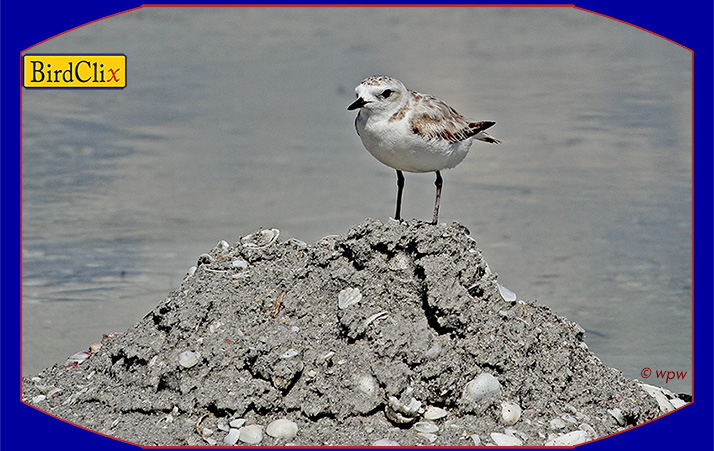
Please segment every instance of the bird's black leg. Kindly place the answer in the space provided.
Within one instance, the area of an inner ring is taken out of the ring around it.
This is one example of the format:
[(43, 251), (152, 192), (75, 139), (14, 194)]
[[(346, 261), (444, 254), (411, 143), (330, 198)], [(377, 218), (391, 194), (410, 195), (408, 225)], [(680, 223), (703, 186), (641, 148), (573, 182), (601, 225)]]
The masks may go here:
[(400, 213), (401, 209), (401, 203), (402, 195), (404, 184), (404, 177), (402, 171), (396, 169), (397, 175), (397, 185), (398, 189), (397, 194), (397, 198), (395, 218), (396, 220), (401, 221)]
[(439, 171), (436, 171), (436, 178), (435, 182), (436, 190), (436, 196), (435, 201), (434, 214), (432, 224), (435, 225), (438, 223), (438, 218), (440, 199), (443, 182), (442, 178)]

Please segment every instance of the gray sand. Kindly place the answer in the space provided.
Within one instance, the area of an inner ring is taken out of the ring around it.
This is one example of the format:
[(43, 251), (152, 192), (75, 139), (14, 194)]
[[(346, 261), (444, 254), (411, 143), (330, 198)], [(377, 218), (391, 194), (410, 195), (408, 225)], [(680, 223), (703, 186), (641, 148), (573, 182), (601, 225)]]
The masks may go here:
[[(277, 418), (287, 418), (298, 424), (298, 433), (289, 443), (300, 445), (370, 445), (385, 438), (401, 445), (469, 446), (503, 440), (537, 446), (561, 436), (588, 441), (648, 421), (690, 399), (659, 389), (655, 399), (639, 384), (604, 364), (587, 349), (582, 328), (535, 301), (505, 301), (496, 280), (466, 228), (457, 224), (434, 226), (420, 222), (383, 224), (370, 218), (342, 235), (326, 237), (311, 246), (293, 239), (280, 241), (267, 229), (245, 237), (233, 246), (223, 242), (199, 258), (197, 266), (173, 293), (136, 325), (118, 336), (104, 338), (102, 346), (79, 365), (56, 365), (24, 381), (24, 401), (72, 423), (140, 445), (222, 445), (231, 420), (241, 418), (264, 427)], [(465, 385), (484, 372), (497, 378), (501, 390), (491, 396), (476, 400), (466, 394)], [(448, 415), (433, 421), (439, 430), (418, 434), (418, 430), (434, 430), (433, 425), (418, 425), (430, 405), (444, 409)], [(502, 403), (516, 404), (523, 412), (514, 425), (503, 424)], [(358, 288), (362, 299), (341, 309), (337, 298), (348, 300), (346, 288)], [(281, 445), (287, 440), (264, 435), (260, 445)], [(199, 361), (192, 365), (191, 352)]]

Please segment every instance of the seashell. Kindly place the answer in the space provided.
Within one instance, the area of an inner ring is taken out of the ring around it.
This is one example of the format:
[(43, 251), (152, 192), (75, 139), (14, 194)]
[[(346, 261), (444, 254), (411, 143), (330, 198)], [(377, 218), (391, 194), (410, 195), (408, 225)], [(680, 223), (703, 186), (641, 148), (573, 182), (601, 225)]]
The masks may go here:
[(388, 439), (384, 438), (386, 439), (381, 439), (376, 441), (372, 443), (372, 446), (379, 447), (385, 447), (390, 446), (388, 447), (395, 446), (400, 446), (399, 443), (393, 440)]
[(473, 401), (478, 402), (488, 399), (499, 394), (500, 392), (500, 383), (495, 377), (488, 373), (483, 373), (465, 385), (465, 396)]
[(223, 240), (222, 240), (218, 242), (217, 247), (224, 251), (226, 251), (230, 249), (230, 245), (227, 241)]
[(280, 233), (278, 229), (271, 228), (271, 229), (262, 230), (262, 229), (255, 233), (241, 238), (241, 242), (244, 248), (262, 249), (271, 245), (277, 241)]
[(267, 426), (266, 431), (267, 434), (272, 437), (285, 439), (286, 440), (291, 440), (297, 435), (298, 427), (296, 423), (290, 420), (286, 419), (279, 419), (272, 422)]
[(230, 432), (230, 430), (231, 428), (227, 425), (220, 423), (219, 425), (218, 423), (217, 429), (226, 432)]
[(32, 400), (33, 404), (36, 404), (43, 401), (47, 398), (46, 395), (41, 395), (43, 394), (33, 397)]
[(388, 269), (395, 271), (399, 271), (407, 269), (409, 266), (409, 260), (407, 256), (402, 253), (398, 253), (388, 261)]
[(89, 358), (90, 354), (85, 351), (81, 351), (74, 354), (68, 358), (65, 364), (69, 368), (74, 368)]
[(578, 423), (578, 420), (571, 415), (569, 414), (564, 414), (560, 417), (564, 420), (571, 423), (576, 424)]
[(249, 265), (250, 264), (246, 261), (242, 259), (237, 259), (232, 262), (232, 266), (235, 268), (242, 269), (246, 269)]
[(623, 426), (626, 424), (626, 420), (623, 414), (622, 413), (621, 409), (617, 408), (613, 409), (608, 410), (608, 412), (616, 421), (618, 425)]
[(206, 253), (202, 253), (198, 258), (196, 267), (197, 266), (198, 267), (205, 264), (209, 264), (215, 261), (215, 259), (210, 255)]
[(432, 433), (428, 433), (420, 432), (416, 434), (426, 439), (431, 443), (435, 442), (437, 438), (438, 437), (434, 434)]
[(363, 376), (358, 378), (356, 386), (359, 391), (363, 393), (368, 395), (372, 395), (376, 392), (377, 388), (377, 384), (374, 378), (368, 375)]
[(414, 426), (414, 427), (418, 432), (427, 433), (434, 433), (439, 431), (439, 427), (435, 424), (429, 421), (423, 421), (421, 422), (417, 422)]
[(481, 445), (481, 440), (479, 435), (477, 434), (471, 434), (472, 442), (473, 440), (474, 446), (476, 446), (477, 447)]
[(579, 427), (579, 429), (587, 433), (589, 437), (595, 437), (598, 435), (597, 434), (593, 427), (586, 423), (582, 423)]
[(340, 309), (344, 309), (348, 307), (358, 303), (362, 298), (359, 288), (348, 287), (340, 291), (338, 295), (338, 305)]
[(290, 244), (295, 246), (301, 249), (307, 248), (308, 246), (309, 245), (305, 242), (294, 238), (290, 238), (286, 240), (284, 244)]
[(421, 403), (414, 398), (411, 398), (409, 404), (405, 404), (400, 401), (394, 396), (390, 396), (387, 404), (385, 407), (385, 416), (393, 423), (399, 425), (405, 425), (413, 423), (416, 421), (418, 412), (421, 407)]
[(251, 444), (256, 444), (261, 442), (263, 438), (263, 432), (261, 427), (257, 425), (248, 425), (250, 426), (245, 426), (239, 429), (239, 440), (244, 443)]
[(194, 366), (199, 363), (200, 354), (196, 352), (190, 351), (185, 351), (179, 354), (178, 361), (181, 366), (185, 368), (190, 368)]
[(587, 432), (580, 430), (575, 431), (561, 435), (553, 439), (546, 442), (544, 446), (572, 446), (584, 443), (587, 439)]
[(504, 301), (509, 302), (515, 302), (517, 298), (517, 294), (512, 291), (508, 289), (499, 283), (498, 282), (498, 286), (500, 294)]
[(565, 428), (566, 425), (564, 421), (560, 418), (555, 418), (549, 422), (549, 427), (556, 430)]
[(239, 430), (237, 429), (231, 428), (226, 436), (224, 437), (223, 442), (226, 445), (231, 446), (235, 445), (238, 441), (240, 434)]
[(281, 359), (288, 359), (298, 355), (299, 353), (300, 352), (292, 348), (283, 353), (278, 357)]
[(205, 441), (211, 446), (215, 446), (217, 445), (217, 441), (214, 439), (210, 437), (203, 437), (204, 441)]
[(384, 311), (372, 315), (365, 320), (363, 326), (365, 330), (371, 323), (378, 319), (384, 318), (388, 316), (388, 312)]
[(188, 271), (187, 273), (189, 276), (193, 276), (195, 273), (197, 269), (197, 267), (195, 266), (191, 266)]
[(427, 420), (435, 420), (443, 418), (447, 416), (448, 412), (441, 408), (434, 406), (429, 406), (424, 413), (423, 418)]
[(504, 422), (507, 426), (511, 426), (517, 422), (520, 419), (522, 411), (520, 407), (516, 404), (508, 402), (502, 402), (502, 418)]
[(246, 419), (234, 419), (229, 422), (230, 427), (232, 428), (236, 428), (236, 429), (240, 428), (246, 423)]
[(89, 350), (92, 353), (94, 353), (98, 351), (102, 346), (102, 344), (100, 343), (92, 343), (94, 344), (90, 345)]
[(524, 443), (520, 439), (514, 436), (495, 432), (490, 434), (491, 438), (497, 446), (520, 446)]
[(487, 275), (491, 275), (493, 273), (492, 272), (488, 264), (485, 259), (481, 259), (481, 261), (479, 264), (479, 266), (483, 269), (485, 274)]
[(639, 386), (646, 392), (656, 400), (660, 409), (663, 413), (667, 413), (675, 409), (661, 388), (656, 387), (648, 384), (640, 383)]

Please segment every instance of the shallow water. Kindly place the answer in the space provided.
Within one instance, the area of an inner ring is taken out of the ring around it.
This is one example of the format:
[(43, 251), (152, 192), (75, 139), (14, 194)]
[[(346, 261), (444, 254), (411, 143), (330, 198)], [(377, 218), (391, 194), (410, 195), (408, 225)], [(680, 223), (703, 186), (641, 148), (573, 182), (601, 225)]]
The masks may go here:
[[(354, 112), (345, 110), (354, 98), (354, 86), (371, 74), (389, 74), (402, 80), (409, 88), (438, 96), (472, 119), (497, 121), (491, 133), (504, 142), (499, 147), (475, 142), (469, 155), (456, 169), (445, 171), (440, 220), (466, 224), (502, 283), (524, 299), (537, 299), (587, 329), (587, 344), (605, 363), (639, 379), (641, 369), (687, 371), (687, 378), (666, 383), (652, 376), (648, 381), (678, 391), (691, 391), (691, 53), (673, 43), (633, 27), (573, 8), (145, 8), (77, 29), (33, 49), (31, 53), (122, 53), (127, 55), (128, 87), (122, 91), (30, 90), (23, 91), (23, 374), (32, 374), (101, 339), (103, 333), (122, 331), (143, 317), (178, 284), (197, 257), (223, 239), (231, 242), (262, 227), (279, 227), (282, 238), (293, 237), (309, 242), (344, 230), (370, 216), (384, 221), (393, 214), (396, 174), (366, 153), (353, 129)], [(406, 174), (403, 216), (429, 220), (433, 206), (433, 174)]]

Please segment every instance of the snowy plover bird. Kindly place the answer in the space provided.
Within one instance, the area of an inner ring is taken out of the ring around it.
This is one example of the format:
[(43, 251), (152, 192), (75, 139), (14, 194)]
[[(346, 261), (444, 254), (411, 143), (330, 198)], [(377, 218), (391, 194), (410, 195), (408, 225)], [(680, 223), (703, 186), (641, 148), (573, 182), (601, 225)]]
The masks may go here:
[(397, 199), (395, 219), (400, 220), (401, 201), (404, 184), (403, 171), (416, 173), (435, 172), (436, 197), (432, 224), (437, 224), (442, 183), (441, 170), (456, 167), (465, 157), (474, 139), (496, 144), (501, 142), (484, 131), (494, 125), (493, 121), (472, 121), (464, 117), (443, 101), (432, 96), (409, 90), (398, 80), (385, 76), (372, 76), (362, 81), (355, 89), (357, 100), (348, 106), (348, 110), (360, 109), (355, 120), (355, 128), (365, 148), (377, 159), (384, 164), (395, 169), (397, 173)]

